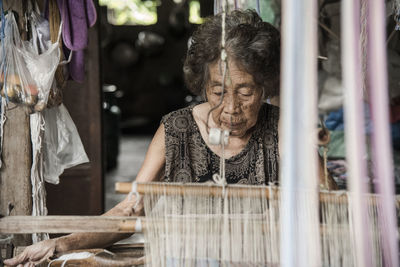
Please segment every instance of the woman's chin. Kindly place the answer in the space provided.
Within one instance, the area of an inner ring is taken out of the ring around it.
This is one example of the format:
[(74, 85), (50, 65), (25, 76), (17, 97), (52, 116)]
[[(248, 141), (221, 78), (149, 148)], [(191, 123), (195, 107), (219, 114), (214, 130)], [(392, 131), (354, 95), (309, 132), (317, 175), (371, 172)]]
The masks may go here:
[(238, 138), (245, 136), (246, 132), (244, 131), (242, 130), (244, 129), (227, 129), (230, 131), (229, 134), (231, 136), (236, 137), (240, 137)]

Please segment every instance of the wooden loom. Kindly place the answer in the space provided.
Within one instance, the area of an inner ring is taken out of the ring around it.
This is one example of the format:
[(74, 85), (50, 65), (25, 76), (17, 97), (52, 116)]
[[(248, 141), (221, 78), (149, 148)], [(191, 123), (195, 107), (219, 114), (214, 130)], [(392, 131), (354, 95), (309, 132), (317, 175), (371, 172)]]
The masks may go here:
[[(267, 190), (263, 190), (258, 189), (252, 190), (248, 188), (243, 189), (239, 187), (228, 187), (224, 189), (216, 187), (212, 187), (208, 186), (203, 190), (199, 190), (201, 186), (190, 186), (185, 190), (176, 185), (164, 185), (156, 184), (153, 186), (139, 186), (138, 192), (144, 191), (152, 193), (155, 192), (165, 193), (165, 195), (174, 194), (178, 194), (185, 195), (188, 193), (184, 191), (190, 191), (194, 196), (198, 195), (199, 196), (206, 195), (203, 193), (208, 191), (210, 195), (219, 197), (223, 196), (222, 192), (226, 192), (226, 197), (230, 197), (232, 195), (241, 196), (241, 192), (247, 192), (242, 195), (243, 198), (254, 197), (262, 195), (265, 195), (266, 197), (270, 197), (269, 200), (274, 200), (275, 198), (279, 198), (280, 194), (276, 189), (270, 188)], [(127, 231), (134, 231), (137, 224), (138, 218), (128, 218), (130, 219), (122, 218), (113, 218), (109, 217), (107, 221), (107, 226), (112, 220), (113, 228), (106, 228), (110, 231), (122, 232)], [(325, 204), (330, 204), (345, 205), (349, 203), (347, 194), (338, 195), (334, 193), (320, 193), (319, 197), (320, 203)], [(20, 224), (15, 225), (15, 220), (14, 222), (9, 218), (4, 218), (0, 223), (7, 223), (8, 221), (8, 226), (5, 226), (6, 231), (10, 231), (11, 228), (17, 226), (17, 228), (21, 229), (22, 226), (25, 230), (18, 230), (21, 231), (27, 231), (26, 228), (30, 225), (34, 224), (34, 219), (25, 226)], [(306, 61), (308, 67), (310, 62), (314, 57), (313, 53), (310, 53), (310, 50), (317, 50), (312, 45), (307, 49), (300, 49), (300, 51), (298, 54), (302, 55), (304, 51), (304, 54), (307, 60)], [(370, 206), (375, 206), (379, 205), (381, 196), (380, 198), (376, 195), (367, 195), (371, 197), (366, 198), (369, 202), (371, 200)], [(364, 207), (359, 200), (365, 198), (366, 194), (363, 194), (363, 190), (355, 190), (358, 195), (358, 199), (356, 199), (357, 207)], [(357, 257), (359, 261), (362, 255), (366, 256), (366, 252), (368, 252), (370, 248), (363, 248), (359, 249), (364, 253), (357, 252)], [(292, 233), (294, 225), (285, 225), (290, 227), (283, 227), (287, 231), (283, 232), (288, 235)], [(286, 3), (291, 3), (294, 10), (297, 5), (301, 15), (301, 6), (295, 1), (286, 1)], [(94, 229), (88, 228), (78, 230), (74, 230), (71, 228), (78, 229), (71, 225), (70, 226), (71, 231), (67, 232), (78, 231), (82, 231), (84, 232), (88, 230), (94, 231)], [(143, 224), (142, 228), (147, 229), (147, 222), (146, 218), (140, 218)], [(101, 223), (102, 220), (106, 220), (105, 217), (101, 218), (90, 217), (98, 223)], [(293, 244), (287, 244), (283, 247), (287, 247), (289, 251), (290, 248), (298, 246), (294, 241)], [(309, 85), (305, 83), (303, 79), (298, 79), (302, 82), (300, 86), (303, 89)], [(288, 78), (292, 79), (290, 80), (295, 80), (300, 77), (303, 73), (298, 74)], [(299, 90), (304, 95), (299, 97), (307, 97), (311, 99), (313, 98), (305, 94), (306, 90)], [(290, 203), (289, 207), (293, 210), (296, 210), (296, 203)], [(304, 99), (303, 99), (298, 102), (302, 102), (306, 107), (310, 102)], [(303, 168), (301, 172), (301, 177), (308, 177), (310, 176), (304, 175), (308, 170), (303, 171)], [(324, 226), (323, 224), (320, 231), (321, 236), (325, 234)], [(311, 3), (311, 1), (296, 1), (303, 3), (305, 7), (306, 5)], [(44, 221), (47, 220), (52, 220), (52, 218), (50, 217), (41, 222), (49, 226), (49, 223)], [(304, 34), (301, 41), (303, 41), (311, 36)], [(303, 63), (305, 58), (298, 58), (297, 62)], [(130, 191), (130, 185), (128, 185), (127, 189), (122, 190), (126, 193)], [(359, 220), (363, 216), (356, 216), (358, 221), (358, 225), (362, 225)], [(312, 74), (306, 72), (308, 78), (313, 79)], [(289, 256), (291, 256), (292, 260), (296, 258), (292, 256), (296, 253), (288, 253)], [(387, 197), (394, 202), (394, 196), (392, 200), (390, 196), (384, 195), (383, 198)], [(289, 263), (290, 264), (281, 264), (284, 266), (295, 266)], [(398, 206), (399, 201), (396, 195), (396, 205)], [(367, 262), (367, 265), (359, 265), (362, 266), (371, 266), (372, 264)], [(286, 222), (290, 221), (290, 216), (286, 218)], [(61, 230), (58, 226), (53, 231)], [(299, 18), (298, 14), (294, 14), (297, 20)], [(45, 230), (50, 230), (50, 228), (48, 227), (46, 228), (40, 228)], [(52, 225), (56, 222), (60, 223), (60, 220), (56, 221), (53, 221)], [(285, 133), (290, 133), (295, 131), (285, 131)], [(298, 266), (308, 266), (303, 263)], [(293, 64), (292, 68), (296, 68), (296, 64)], [(304, 113), (298, 115), (300, 117), (304, 116)], [(303, 131), (302, 133), (307, 135), (307, 131)], [(296, 34), (291, 37), (296, 39)], [(249, 196), (248, 194), (250, 192), (254, 195)], [(362, 234), (366, 232), (360, 231), (359, 234)], [(65, 227), (62, 231), (68, 231)], [(305, 32), (299, 31), (300, 35)], [(295, 105), (286, 105), (289, 106), (295, 107)], [(288, 169), (283, 168), (285, 172)], [(295, 27), (290, 31), (294, 31)], [(296, 24), (301, 25), (301, 22)], [(357, 162), (357, 157), (354, 157)], [(39, 230), (37, 227), (35, 231)], [(287, 4), (288, 7), (291, 4)], [(313, 7), (310, 5), (307, 7)], [(291, 21), (295, 23), (295, 20)], [(310, 38), (311, 41), (314, 38)], [(294, 122), (292, 125), (296, 125)], [(357, 146), (355, 150), (358, 150)], [(300, 151), (304, 151), (301, 148)], [(297, 170), (295, 167), (293, 170)], [(304, 41), (302, 44), (305, 45)], [(364, 237), (359, 239), (362, 240)], [(308, 10), (313, 10), (309, 9), (305, 8)], [(352, 35), (357, 35), (356, 33)], [(389, 170), (391, 168), (386, 168)], [(24, 219), (20, 217), (19, 219)], [(13, 231), (18, 231), (17, 229)], [(285, 65), (289, 66), (290, 64)], [(362, 213), (362, 210), (359, 212)], [(141, 187), (143, 189), (139, 189)], [(171, 189), (164, 189), (169, 188)], [(299, 30), (305, 30), (304, 29)], [(41, 220), (41, 218), (38, 219)], [(103, 226), (106, 227), (106, 225)], [(356, 241), (359, 242), (359, 240)]]
[[(162, 230), (165, 226), (165, 219), (159, 219), (140, 217), (72, 216), (40, 216), (36, 217), (24, 216), (9, 216), (0, 219), (0, 232), (17, 234), (26, 233), (36, 233), (40, 232), (55, 233), (91, 232), (128, 233), (146, 232), (148, 228), (156, 226)], [(178, 195), (183, 196), (188, 194), (201, 197), (208, 197), (207, 194), (212, 196), (221, 197), (224, 192), (226, 197), (237, 196), (240, 198), (258, 198), (262, 195), (269, 199), (278, 201), (280, 194), (280, 189), (276, 187), (256, 186), (247, 186), (229, 185), (224, 190), (221, 186), (204, 184), (185, 184), (146, 183), (140, 184), (137, 184), (137, 192), (144, 196), (157, 192), (163, 192), (162, 194), (171, 196)], [(321, 203), (330, 203), (336, 205), (348, 205), (348, 196), (346, 192), (338, 191), (340, 192), (320, 192), (319, 197)], [(171, 222), (179, 228), (187, 228), (188, 222), (197, 223), (196, 218), (181, 220), (172, 217)], [(131, 183), (116, 183), (116, 189), (118, 193), (129, 193), (132, 187)], [(319, 230), (321, 237), (328, 235), (332, 232), (332, 228), (328, 225), (321, 224)], [(268, 221), (264, 218), (257, 217), (259, 224), (264, 225), (262, 229), (268, 229), (268, 224), (274, 224), (274, 222)], [(379, 199), (377, 195), (369, 194), (367, 197), (372, 205), (378, 205)], [(346, 230), (346, 225), (335, 225), (335, 231), (339, 231)], [(396, 196), (396, 205), (399, 206), (400, 202), (400, 196)], [(279, 232), (279, 224), (274, 229)], [(213, 220), (213, 218), (205, 218), (205, 220)]]
[[(0, 233), (15, 234), (42, 233), (80, 233), (84, 232), (99, 233), (140, 233), (146, 230), (146, 216), (136, 216), (127, 217), (123, 216), (7, 216), (0, 219)], [(166, 183), (155, 182), (151, 183), (137, 183), (137, 191), (141, 196), (156, 191), (165, 192), (166, 195), (182, 195), (188, 192), (192, 195), (206, 196), (204, 191), (198, 189), (208, 189), (211, 196), (222, 196), (223, 187), (212, 184), (205, 185), (199, 184), (188, 184)], [(278, 196), (280, 191), (278, 187), (257, 186), (248, 186), (230, 185), (225, 189), (227, 196), (236, 195), (243, 197), (259, 197), (261, 192), (264, 192), (266, 197), (270, 198), (271, 189), (274, 197)], [(348, 198), (345, 191), (323, 191), (319, 193), (319, 198), (321, 203), (330, 202), (337, 204), (348, 204)], [(126, 182), (117, 182), (115, 188), (117, 193), (126, 194), (131, 193), (132, 183)], [(368, 194), (366, 197), (370, 199), (374, 205), (377, 203), (379, 197), (375, 194)], [(400, 207), (400, 195), (396, 195), (395, 200), (396, 206)], [(137, 230), (137, 221), (142, 219), (142, 226)], [(336, 198), (330, 198), (333, 194)]]

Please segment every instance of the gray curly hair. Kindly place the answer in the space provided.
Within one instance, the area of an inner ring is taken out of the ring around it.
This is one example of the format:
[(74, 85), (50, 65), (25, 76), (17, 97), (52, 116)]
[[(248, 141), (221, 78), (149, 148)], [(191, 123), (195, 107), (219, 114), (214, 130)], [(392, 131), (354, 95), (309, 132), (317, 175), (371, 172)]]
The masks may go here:
[[(279, 95), (280, 59), (280, 33), (275, 27), (268, 23), (263, 21), (254, 10), (236, 10), (226, 15), (226, 50), (229, 58), (233, 59), (240, 66), (253, 77), (255, 84), (263, 90), (264, 97), (271, 97)], [(209, 73), (208, 66), (219, 59), (221, 51), (221, 13), (207, 19), (193, 34), (190, 47), (189, 47), (183, 67), (185, 82), (190, 91), (195, 94), (204, 96), (209, 77)]]

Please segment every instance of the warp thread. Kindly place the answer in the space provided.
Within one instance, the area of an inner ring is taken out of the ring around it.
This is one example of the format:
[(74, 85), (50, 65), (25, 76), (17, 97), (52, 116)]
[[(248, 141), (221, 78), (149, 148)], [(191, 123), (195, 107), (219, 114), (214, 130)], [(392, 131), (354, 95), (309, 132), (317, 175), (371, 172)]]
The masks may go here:
[[(281, 210), (281, 204), (280, 194), (274, 186), (269, 186), (267, 190), (260, 190), (258, 195), (246, 193), (246, 187), (242, 187), (245, 192), (235, 194), (231, 190), (229, 194), (216, 196), (212, 195), (210, 187), (195, 190), (204, 190), (203, 195), (194, 193), (189, 190), (178, 189), (176, 194), (166, 194), (166, 186), (162, 189), (158, 188), (152, 192), (143, 196), (146, 216), (146, 227), (144, 231), (146, 242), (146, 254), (148, 266), (212, 266), (217, 263), (223, 264), (228, 262), (232, 264), (243, 264), (261, 266), (280, 265), (280, 235), (279, 222), (283, 213), (289, 211)], [(320, 207), (320, 220), (314, 230), (321, 233), (321, 250), (323, 266), (343, 267), (356, 266), (354, 237), (357, 232), (355, 228), (354, 214), (350, 208), (354, 197), (351, 193), (343, 191), (326, 193), (326, 201), (322, 201)], [(368, 215), (372, 224), (368, 237), (373, 244), (373, 250), (374, 266), (383, 266), (383, 254), (382, 241), (380, 237), (378, 219), (379, 206), (375, 195), (368, 195)], [(296, 213), (294, 219), (300, 221), (303, 215), (303, 209)], [(307, 199), (307, 193), (300, 190), (295, 193)], [(264, 195), (268, 190), (269, 196)], [(349, 201), (342, 201), (344, 197)], [(183, 195), (178, 193), (184, 191)]]

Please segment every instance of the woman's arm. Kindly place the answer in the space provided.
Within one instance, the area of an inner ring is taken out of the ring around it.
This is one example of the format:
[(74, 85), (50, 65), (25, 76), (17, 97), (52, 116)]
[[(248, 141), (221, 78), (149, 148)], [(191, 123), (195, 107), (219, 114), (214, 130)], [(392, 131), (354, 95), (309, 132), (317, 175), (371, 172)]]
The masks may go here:
[[(56, 252), (63, 252), (71, 250), (104, 247), (108, 246), (122, 239), (129, 237), (131, 234), (105, 233), (76, 233), (45, 241), (29, 246), (19, 255), (12, 259), (3, 262), (7, 265), (14, 266), (20, 264), (31, 262), (36, 264), (45, 260), (51, 256)], [(144, 162), (136, 178), (137, 182), (147, 182), (159, 180), (164, 173), (165, 157), (165, 140), (164, 125), (161, 124), (154, 136), (146, 154)], [(133, 195), (130, 199), (127, 197), (121, 202), (101, 216), (130, 216), (140, 214), (141, 208), (133, 209), (136, 203), (136, 199)]]
[(160, 180), (164, 174), (165, 158), (165, 131), (164, 126), (162, 123), (155, 134), (147, 152), (143, 163), (136, 178), (136, 182), (147, 182)]
[[(165, 140), (164, 125), (161, 124), (154, 136), (150, 144), (143, 163), (136, 178), (136, 181), (141, 182), (147, 182), (159, 180), (163, 174), (163, 171), (165, 163)], [(73, 234), (59, 238), (57, 251), (67, 251), (73, 249), (81, 249), (97, 247), (105, 247), (130, 236), (130, 234), (117, 234), (119, 233), (112, 234), (108, 233), (104, 234), (100, 233), (80, 233), (78, 234)], [(136, 204), (136, 200), (134, 194), (129, 200), (128, 196), (121, 202), (104, 214), (102, 216), (126, 216), (139, 215), (141, 212), (141, 207), (135, 211), (133, 208)]]

